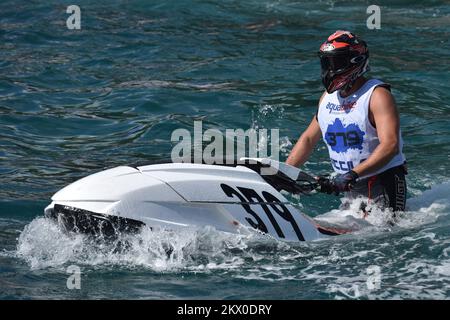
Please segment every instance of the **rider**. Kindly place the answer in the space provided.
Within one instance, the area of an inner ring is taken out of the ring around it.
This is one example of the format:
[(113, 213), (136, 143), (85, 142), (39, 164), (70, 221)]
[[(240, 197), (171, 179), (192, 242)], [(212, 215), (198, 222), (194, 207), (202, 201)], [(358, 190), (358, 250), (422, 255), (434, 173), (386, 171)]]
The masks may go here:
[(376, 79), (367, 79), (362, 76), (368, 71), (369, 52), (366, 43), (352, 32), (339, 30), (329, 36), (321, 46), (318, 54), (321, 62), (321, 78), (326, 90), (320, 98), (317, 112), (309, 126), (301, 136), (287, 159), (286, 163), (295, 166), (299, 166), (305, 163), (321, 136), (327, 146), (332, 166), (337, 176), (330, 181), (323, 178), (318, 179), (323, 191), (330, 193), (346, 192), (347, 198), (351, 199), (362, 196), (366, 197), (383, 207), (389, 207), (396, 211), (404, 211), (406, 201), (405, 158), (402, 152), (403, 142), (401, 135), (398, 110), (388, 84)]

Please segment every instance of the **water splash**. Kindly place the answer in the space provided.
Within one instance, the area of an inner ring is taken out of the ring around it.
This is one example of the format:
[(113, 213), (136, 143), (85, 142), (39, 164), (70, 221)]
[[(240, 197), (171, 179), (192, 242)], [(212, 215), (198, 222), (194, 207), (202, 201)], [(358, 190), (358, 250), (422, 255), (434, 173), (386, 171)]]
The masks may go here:
[[(158, 272), (173, 272), (183, 270), (200, 271), (220, 269), (232, 270), (267, 258), (262, 253), (273, 250), (275, 264), (286, 261), (286, 257), (314, 254), (309, 244), (289, 244), (277, 241), (270, 237), (257, 234), (243, 235), (230, 234), (217, 231), (211, 227), (199, 229), (186, 229), (175, 233), (171, 231), (145, 228), (139, 233), (135, 235), (121, 234), (116, 240), (109, 242), (96, 240), (84, 235), (63, 232), (54, 221), (39, 216), (25, 227), (18, 240), (16, 255), (26, 261), (32, 269), (44, 269), (50, 267), (61, 267), (69, 263), (94, 266), (101, 265), (116, 265), (128, 268), (139, 266)], [(361, 200), (354, 201), (348, 210), (333, 210), (316, 218), (317, 220), (347, 227), (357, 226), (359, 230), (352, 239), (360, 237), (362, 241), (375, 230), (380, 234), (387, 231), (397, 231), (429, 224), (449, 212), (450, 200), (443, 197), (450, 188), (450, 184), (442, 184), (411, 200), (410, 205), (412, 211), (405, 212), (399, 219), (395, 227), (390, 226), (392, 212), (373, 207), (368, 219), (362, 219), (358, 211)], [(337, 237), (324, 242), (339, 244)], [(447, 267), (442, 266), (444, 274)]]
[[(187, 229), (176, 232), (144, 228), (140, 233), (133, 235), (121, 234), (116, 240), (108, 242), (96, 240), (83, 235), (63, 232), (54, 221), (41, 217), (36, 218), (24, 228), (19, 237), (16, 250), (8, 253), (8, 258), (18, 258), (25, 262), (31, 270), (42, 272), (64, 271), (67, 266), (74, 264), (86, 271), (93, 270), (124, 270), (129, 275), (136, 271), (157, 275), (176, 276), (180, 274), (187, 277), (203, 274), (221, 278), (235, 279), (239, 281), (259, 281), (272, 285), (280, 285), (286, 282), (300, 284), (310, 292), (305, 297), (318, 294), (337, 299), (362, 298), (378, 299), (407, 298), (443, 298), (448, 295), (445, 283), (450, 284), (450, 242), (445, 236), (450, 224), (450, 199), (446, 196), (450, 191), (450, 183), (443, 183), (409, 200), (407, 212), (400, 216), (395, 226), (389, 225), (388, 211), (372, 211), (373, 216), (363, 219), (350, 208), (359, 208), (359, 201), (354, 202), (348, 210), (334, 210), (315, 218), (330, 223), (355, 224), (360, 230), (352, 234), (315, 242), (285, 243), (257, 233), (245, 235), (228, 234), (209, 227), (198, 229)], [(381, 268), (381, 289), (371, 289), (367, 287), (367, 268), (373, 265)], [(288, 291), (285, 298), (299, 297), (299, 291)]]
[(74, 233), (67, 233), (61, 230), (55, 221), (40, 216), (26, 226), (19, 238), (17, 248), (16, 255), (26, 261), (32, 270), (53, 267), (62, 267), (69, 263), (92, 266), (105, 265), (114, 265), (126, 268), (142, 267), (159, 272), (169, 272), (184, 269), (200, 270), (205, 268), (214, 269), (223, 266), (239, 264), (240, 259), (235, 257), (234, 253), (243, 251), (253, 239), (258, 239), (258, 234), (246, 236), (226, 234), (209, 227), (198, 229), (187, 229), (176, 232), (171, 231), (145, 228), (138, 234), (121, 234), (112, 241), (105, 241)]
[[(450, 200), (447, 195), (450, 193), (450, 181), (442, 184), (434, 186), (417, 197), (412, 198), (407, 201), (407, 211), (398, 213), (394, 215), (390, 208), (382, 209), (368, 199), (363, 197), (351, 200), (346, 198), (341, 199), (342, 204), (346, 204), (349, 207), (345, 209), (335, 209), (314, 218), (318, 221), (343, 227), (350, 227), (354, 229), (363, 229), (369, 227), (376, 227), (385, 230), (390, 230), (394, 227), (410, 228), (434, 222), (441, 215), (449, 212), (450, 206)], [(366, 205), (366, 211), (370, 213), (366, 217), (360, 209), (362, 205)]]

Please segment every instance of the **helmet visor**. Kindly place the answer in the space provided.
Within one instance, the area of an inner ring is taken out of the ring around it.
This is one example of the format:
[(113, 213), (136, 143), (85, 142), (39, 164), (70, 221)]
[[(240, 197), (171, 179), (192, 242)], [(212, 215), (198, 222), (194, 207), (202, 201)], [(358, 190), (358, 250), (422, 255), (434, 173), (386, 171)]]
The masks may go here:
[(350, 60), (348, 55), (320, 55), (320, 57), (321, 67), (323, 71), (330, 71), (334, 73), (335, 74), (345, 71), (350, 65)]

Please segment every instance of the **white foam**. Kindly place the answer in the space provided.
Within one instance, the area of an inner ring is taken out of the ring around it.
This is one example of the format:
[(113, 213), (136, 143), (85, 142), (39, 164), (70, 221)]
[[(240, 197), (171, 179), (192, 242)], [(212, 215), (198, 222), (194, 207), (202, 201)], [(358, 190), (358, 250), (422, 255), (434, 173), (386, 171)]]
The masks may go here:
[(145, 228), (139, 233), (134, 235), (124, 234), (111, 242), (93, 239), (83, 235), (63, 232), (54, 221), (39, 216), (26, 226), (19, 238), (16, 255), (26, 261), (32, 269), (41, 269), (51, 267), (57, 268), (69, 263), (94, 266), (95, 265), (118, 265), (126, 267), (142, 266), (158, 272), (176, 271), (185, 268), (202, 268), (201, 265), (206, 265), (206, 268), (215, 269), (221, 266), (228, 268), (232, 268), (240, 263), (229, 251), (233, 250), (242, 251), (253, 236), (256, 240), (259, 235), (232, 235), (217, 231), (211, 228), (195, 229), (186, 229), (176, 233), (171, 231)]
[[(350, 204), (347, 210), (335, 209), (314, 218), (324, 223), (333, 224), (340, 227), (349, 228), (356, 230), (361, 230), (370, 227), (377, 227), (384, 231), (392, 229), (393, 225), (404, 228), (409, 228), (434, 222), (439, 216), (448, 214), (450, 206), (450, 183), (447, 182), (442, 184), (434, 186), (430, 189), (415, 197), (407, 200), (407, 209), (405, 212), (397, 213), (397, 217), (394, 220), (392, 211), (389, 209), (381, 209), (371, 202), (366, 198), (360, 198), (351, 200), (343, 198), (342, 203), (347, 202)], [(366, 210), (370, 213), (365, 217), (360, 208), (362, 203), (367, 204)]]
[[(111, 242), (95, 241), (83, 235), (63, 233), (53, 221), (40, 217), (33, 220), (20, 235), (15, 255), (25, 261), (32, 269), (63, 268), (73, 263), (81, 267), (122, 268), (133, 270), (140, 267), (156, 273), (170, 273), (177, 272), (226, 274), (229, 278), (248, 279), (272, 282), (288, 280), (293, 281), (310, 281), (336, 299), (361, 297), (370, 298), (444, 298), (447, 289), (435, 287), (450, 276), (449, 243), (436, 229), (444, 226), (437, 219), (447, 219), (449, 200), (447, 196), (450, 184), (442, 184), (409, 201), (409, 210), (401, 216), (396, 227), (386, 227), (388, 219), (383, 211), (373, 207), (372, 213), (381, 214), (364, 220), (358, 213), (359, 205), (358, 201), (352, 204), (348, 210), (333, 210), (319, 217), (325, 221), (355, 224), (360, 228), (356, 234), (336, 237), (323, 241), (293, 244), (277, 241), (270, 237), (257, 234), (243, 235), (227, 234), (210, 228), (181, 230), (177, 233), (165, 230), (152, 230), (145, 228), (137, 235), (120, 235), (118, 240)], [(380, 265), (383, 278), (382, 290), (368, 290), (366, 284), (367, 276), (365, 272), (367, 263)], [(425, 254), (417, 254), (426, 250)]]

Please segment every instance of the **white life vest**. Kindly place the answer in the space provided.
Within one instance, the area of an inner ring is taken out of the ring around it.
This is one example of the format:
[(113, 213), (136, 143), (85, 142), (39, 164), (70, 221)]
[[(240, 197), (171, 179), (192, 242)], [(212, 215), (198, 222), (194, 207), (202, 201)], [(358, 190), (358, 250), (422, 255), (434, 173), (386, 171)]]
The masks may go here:
[[(337, 90), (330, 94), (325, 94), (319, 106), (317, 117), (322, 133), (323, 139), (328, 148), (331, 162), (333, 169), (338, 173), (346, 173), (368, 158), (379, 144), (377, 131), (370, 122), (369, 117), (369, 105), (371, 96), (374, 89), (379, 85), (383, 85), (382, 81), (375, 79), (367, 80), (364, 85), (348, 97), (342, 98)], [(370, 174), (370, 176), (383, 172), (393, 167), (401, 165), (405, 162), (405, 158), (402, 152), (403, 142), (400, 130), (399, 152), (392, 160), (383, 167), (377, 171)]]

